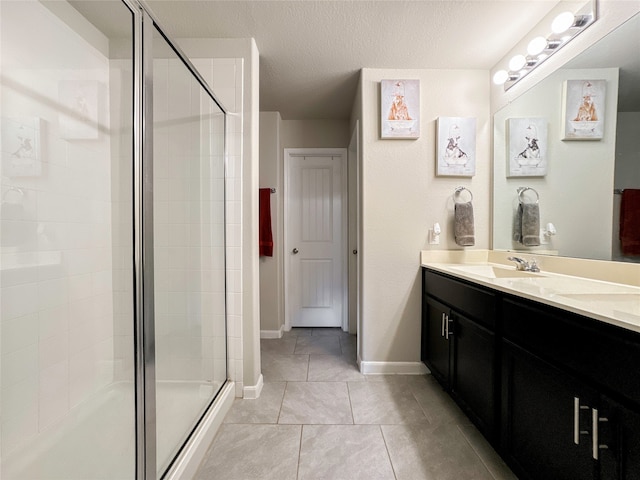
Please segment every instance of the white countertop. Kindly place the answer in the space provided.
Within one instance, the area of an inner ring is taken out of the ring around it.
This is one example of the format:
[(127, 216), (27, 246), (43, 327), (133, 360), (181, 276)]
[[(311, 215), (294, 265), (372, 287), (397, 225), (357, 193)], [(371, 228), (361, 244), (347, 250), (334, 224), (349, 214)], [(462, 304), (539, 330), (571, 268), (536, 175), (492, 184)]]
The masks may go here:
[(516, 271), (515, 266), (490, 263), (449, 263), (427, 262), (423, 260), (422, 266), (437, 271), (461, 278), (489, 288), (559, 308), (640, 333), (640, 287), (542, 271), (538, 273), (533, 273)]

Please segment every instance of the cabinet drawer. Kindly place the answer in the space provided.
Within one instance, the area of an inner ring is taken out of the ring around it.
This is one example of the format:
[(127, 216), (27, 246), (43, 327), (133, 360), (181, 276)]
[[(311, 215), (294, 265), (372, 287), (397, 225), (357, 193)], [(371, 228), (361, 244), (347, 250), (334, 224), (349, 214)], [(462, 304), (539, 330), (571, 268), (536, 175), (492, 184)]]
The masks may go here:
[(428, 270), (423, 268), (423, 276), (424, 292), (436, 298), (459, 311), (473, 318), (475, 321), (491, 328), (495, 328), (496, 304), (495, 295), (488, 291), (478, 288), (474, 286)]
[(637, 333), (606, 324), (602, 322), (536, 303), (513, 299), (505, 298), (502, 305), (503, 317), (503, 330), (505, 338), (539, 356), (551, 360), (559, 366), (579, 374), (583, 379), (591, 381), (616, 393), (640, 406), (640, 374), (637, 367), (640, 363), (640, 337)]

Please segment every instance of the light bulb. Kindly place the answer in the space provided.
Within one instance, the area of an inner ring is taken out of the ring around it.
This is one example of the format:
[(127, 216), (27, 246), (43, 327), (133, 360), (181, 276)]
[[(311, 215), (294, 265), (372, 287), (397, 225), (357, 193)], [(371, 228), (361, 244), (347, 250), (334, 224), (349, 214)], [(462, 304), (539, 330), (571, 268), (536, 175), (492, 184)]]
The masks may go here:
[(531, 40), (527, 47), (527, 51), (529, 55), (534, 56), (538, 55), (546, 48), (547, 44), (547, 40), (542, 36), (538, 36)]
[(504, 70), (499, 70), (494, 74), (493, 79), (494, 84), (499, 85), (500, 85), (504, 84), (507, 80), (509, 76), (508, 72)]
[(553, 32), (557, 34), (563, 33), (573, 25), (574, 21), (574, 17), (573, 13), (567, 11), (558, 15), (553, 21), (551, 27)]
[(526, 59), (524, 55), (518, 54), (511, 58), (509, 62), (509, 69), (512, 71), (518, 71), (522, 69), (525, 65), (526, 63)]

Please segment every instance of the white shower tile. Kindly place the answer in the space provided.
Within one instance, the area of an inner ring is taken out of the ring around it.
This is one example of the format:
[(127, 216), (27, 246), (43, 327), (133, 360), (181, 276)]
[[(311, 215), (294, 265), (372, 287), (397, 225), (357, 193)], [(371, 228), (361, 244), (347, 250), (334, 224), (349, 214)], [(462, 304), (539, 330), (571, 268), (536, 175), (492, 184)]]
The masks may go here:
[(67, 304), (43, 310), (38, 313), (39, 329), (39, 336), (40, 340), (48, 338), (61, 332), (65, 332), (68, 330), (69, 314), (69, 306)]
[(3, 351), (0, 371), (2, 375), (2, 384), (3, 388), (16, 384), (23, 381), (28, 378), (37, 376), (38, 372), (38, 344), (32, 344), (25, 347), (9, 353), (4, 354)]
[(69, 395), (68, 391), (69, 375), (68, 362), (65, 361), (52, 365), (42, 372), (39, 381), (39, 425), (40, 431), (65, 415), (69, 409)]
[(33, 300), (37, 298), (38, 292), (38, 286), (35, 282), (30, 284), (26, 284), (7, 287), (3, 287), (0, 291), (1, 298), (0, 309), (3, 319), (15, 318), (37, 312), (38, 308), (38, 303)]
[(63, 331), (55, 335), (47, 338), (40, 341), (38, 346), (39, 360), (39, 368), (40, 372), (44, 372), (52, 365), (68, 360), (69, 356), (69, 341), (67, 331)]
[(10, 386), (4, 384), (1, 392), (2, 398), (2, 402), (1, 439), (3, 451), (9, 451), (38, 433), (38, 380), (36, 374), (15, 384)]
[(82, 275), (76, 275), (68, 277), (69, 293), (69, 300), (72, 301), (76, 300), (85, 299), (91, 296), (92, 294), (91, 274), (84, 274)]
[(38, 342), (38, 314), (34, 313), (25, 316), (12, 319), (3, 319), (1, 327), (2, 334), (1, 339), (2, 354), (10, 353), (21, 349)]

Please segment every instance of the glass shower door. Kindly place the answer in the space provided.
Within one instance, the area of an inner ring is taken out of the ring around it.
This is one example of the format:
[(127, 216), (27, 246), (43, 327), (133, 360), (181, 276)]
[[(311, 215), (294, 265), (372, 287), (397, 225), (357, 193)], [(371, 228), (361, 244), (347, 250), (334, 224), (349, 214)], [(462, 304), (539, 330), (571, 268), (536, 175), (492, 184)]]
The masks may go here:
[(157, 468), (160, 473), (167, 468), (227, 378), (226, 359), (224, 220), (224, 114), (186, 65), (171, 48), (162, 35), (156, 31), (153, 42), (153, 150), (154, 285), (157, 453)]
[(132, 294), (132, 190), (133, 72), (132, 49), (133, 12), (119, 0), (108, 1), (109, 18), (82, 14), (82, 2), (40, 1), (0, 1), (0, 6), (0, 124), (1, 128), (0, 287), (0, 394), (0, 431), (1, 479), (130, 479), (135, 477), (135, 441)]

